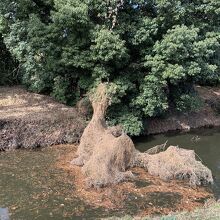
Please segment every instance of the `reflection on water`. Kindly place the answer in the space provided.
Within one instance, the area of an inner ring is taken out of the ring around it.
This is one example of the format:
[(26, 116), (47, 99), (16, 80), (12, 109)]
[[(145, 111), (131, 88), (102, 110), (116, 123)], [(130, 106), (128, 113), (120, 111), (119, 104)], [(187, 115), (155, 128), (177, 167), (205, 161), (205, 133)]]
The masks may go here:
[(0, 208), (0, 220), (9, 220), (9, 217), (8, 208)]
[(172, 145), (177, 146), (188, 149), (193, 149), (201, 160), (206, 165), (211, 169), (215, 179), (214, 190), (216, 196), (220, 197), (220, 128), (214, 128), (210, 129), (200, 129), (186, 133), (170, 133), (137, 138), (135, 141), (136, 142), (136, 146), (139, 150), (144, 151), (152, 147), (153, 146), (158, 145), (164, 143), (168, 141), (167, 146)]

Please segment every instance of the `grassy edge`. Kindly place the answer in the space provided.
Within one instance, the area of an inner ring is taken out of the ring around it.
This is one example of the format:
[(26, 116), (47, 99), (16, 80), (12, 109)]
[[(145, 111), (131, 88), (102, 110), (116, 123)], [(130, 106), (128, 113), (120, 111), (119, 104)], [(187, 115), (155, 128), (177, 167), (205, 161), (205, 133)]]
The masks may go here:
[(188, 211), (177, 213), (172, 213), (166, 216), (151, 216), (141, 217), (143, 218), (138, 217), (126, 216), (118, 218), (116, 217), (107, 218), (106, 220), (131, 220), (135, 219), (140, 220), (220, 220), (220, 203), (217, 202), (212, 204), (209, 207), (205, 207), (197, 209), (192, 212), (186, 212)]

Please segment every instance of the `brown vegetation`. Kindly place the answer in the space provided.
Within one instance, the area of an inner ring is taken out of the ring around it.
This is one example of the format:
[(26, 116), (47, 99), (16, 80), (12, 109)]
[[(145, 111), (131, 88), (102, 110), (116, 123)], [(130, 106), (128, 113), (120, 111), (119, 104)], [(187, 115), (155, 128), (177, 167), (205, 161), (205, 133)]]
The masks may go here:
[[(49, 97), (28, 92), (24, 89), (20, 87), (0, 87), (0, 149), (30, 148), (43, 147), (50, 145), (65, 143), (75, 143), (79, 141), (84, 129), (86, 125), (85, 119), (89, 119), (92, 111), (87, 99), (85, 98), (78, 103), (76, 108), (72, 108), (58, 103)], [(147, 119), (146, 134), (152, 134), (178, 130), (187, 130), (200, 127), (209, 126), (220, 126), (219, 106), (220, 96), (220, 92), (219, 88), (197, 87), (197, 90), (200, 96), (204, 100), (205, 106), (199, 112), (195, 112), (184, 114), (170, 113), (170, 116), (163, 119), (157, 118)], [(120, 136), (121, 129), (113, 129), (112, 134), (115, 136)]]
[(40, 95), (28, 92), (24, 89), (20, 87), (0, 87), (0, 150), (3, 150), (19, 148), (30, 148), (43, 147), (56, 144), (67, 143), (74, 143), (78, 142), (86, 123), (75, 108), (68, 107), (53, 101), (53, 99), (43, 95)]
[(132, 176), (131, 172), (126, 171), (131, 164), (133, 157), (135, 153), (135, 149), (134, 145), (132, 141), (125, 133), (121, 132), (121, 134), (117, 135), (117, 128), (113, 128), (109, 129), (106, 124), (105, 119), (105, 113), (108, 106), (109, 100), (106, 94), (106, 88), (105, 84), (101, 84), (98, 88), (96, 93), (91, 99), (92, 104), (93, 108), (93, 116), (90, 122), (84, 131), (77, 151), (78, 157), (71, 162), (71, 163), (79, 166), (83, 166), (82, 170), (85, 175), (87, 179), (87, 183), (91, 186), (99, 187), (105, 185), (112, 183), (117, 183), (127, 178)]
[(115, 136), (113, 132), (114, 128), (108, 128), (105, 121), (105, 114), (111, 99), (107, 93), (107, 84), (100, 84), (94, 94), (90, 96), (93, 108), (93, 115), (92, 119), (84, 131), (78, 148), (77, 155), (78, 157), (72, 160), (71, 164), (81, 166), (89, 186), (100, 187), (120, 182), (128, 178), (133, 178), (132, 172), (127, 169), (133, 167), (144, 167), (151, 175), (158, 176), (163, 180), (178, 179), (187, 179), (192, 186), (200, 185), (205, 183), (213, 183), (212, 172), (200, 162), (196, 160), (194, 151), (171, 146), (164, 152), (152, 155), (146, 152), (142, 153), (136, 150), (131, 139), (122, 131), (120, 135)]
[(213, 197), (212, 191), (205, 187), (199, 187), (191, 188), (186, 182), (174, 180), (168, 181), (164, 181), (157, 177), (151, 175), (142, 168), (132, 168), (130, 169), (136, 178), (107, 187), (95, 189), (96, 188), (88, 188), (86, 182), (85, 177), (81, 171), (81, 168), (77, 166), (70, 166), (69, 161), (76, 156), (77, 146), (68, 145), (54, 147), (54, 149), (63, 149), (61, 157), (57, 160), (57, 166), (69, 174), (69, 178), (72, 178), (72, 182), (74, 185), (74, 189), (73, 194), (92, 206), (97, 208), (99, 207), (103, 208), (107, 211), (111, 210), (124, 211), (128, 214), (134, 214), (140, 216), (144, 216), (152, 214), (167, 214), (173, 211), (174, 212), (186, 210), (191, 211), (198, 207), (203, 206), (206, 200)]

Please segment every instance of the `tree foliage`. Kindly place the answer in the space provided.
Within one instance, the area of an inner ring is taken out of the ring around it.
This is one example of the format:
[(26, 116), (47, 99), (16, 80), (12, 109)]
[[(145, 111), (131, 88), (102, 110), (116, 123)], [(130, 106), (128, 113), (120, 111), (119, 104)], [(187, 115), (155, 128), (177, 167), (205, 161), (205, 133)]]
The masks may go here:
[(157, 116), (165, 113), (169, 107), (173, 107), (180, 111), (195, 110), (200, 104), (193, 87), (195, 83), (214, 85), (218, 83), (220, 79), (220, 1), (206, 0), (138, 0), (134, 1), (128, 0), (112, 0), (108, 1), (96, 0), (20, 0), (14, 1), (2, 0), (0, 4), (0, 31), (4, 39), (5, 44), (10, 52), (19, 62), (19, 69), (22, 76), (22, 82), (31, 90), (50, 94), (63, 103), (73, 104), (88, 91), (93, 88), (100, 82), (110, 82), (114, 97), (108, 116), (110, 123), (122, 123), (126, 131), (134, 136), (140, 134), (143, 127), (142, 118)]
[(14, 60), (9, 52), (6, 47), (3, 41), (1, 34), (0, 35), (0, 85), (11, 85), (19, 81), (18, 70), (17, 64), (15, 60)]

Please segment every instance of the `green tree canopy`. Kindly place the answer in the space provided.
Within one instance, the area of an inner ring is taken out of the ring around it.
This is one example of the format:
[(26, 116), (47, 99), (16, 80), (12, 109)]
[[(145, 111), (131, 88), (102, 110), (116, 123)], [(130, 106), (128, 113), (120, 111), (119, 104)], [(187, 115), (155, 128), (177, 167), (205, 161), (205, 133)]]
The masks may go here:
[(143, 126), (143, 118), (162, 115), (171, 107), (181, 111), (188, 111), (195, 110), (200, 103), (193, 87), (195, 83), (214, 85), (220, 81), (220, 1), (206, 0), (121, 0), (23, 0), (10, 1), (2, 0), (0, 4), (0, 31), (4, 39), (5, 44), (10, 52), (19, 62), (19, 68), (23, 84), (33, 91), (50, 94), (63, 103), (73, 104), (88, 91), (93, 88), (100, 82), (109, 82), (114, 93), (114, 98), (108, 114), (109, 124), (122, 123), (126, 131), (134, 136), (141, 133)]

